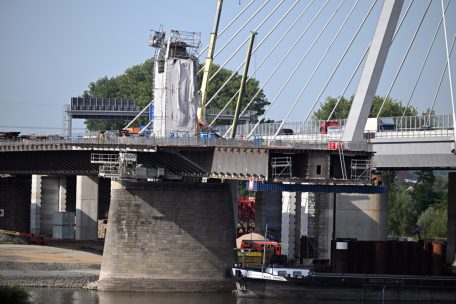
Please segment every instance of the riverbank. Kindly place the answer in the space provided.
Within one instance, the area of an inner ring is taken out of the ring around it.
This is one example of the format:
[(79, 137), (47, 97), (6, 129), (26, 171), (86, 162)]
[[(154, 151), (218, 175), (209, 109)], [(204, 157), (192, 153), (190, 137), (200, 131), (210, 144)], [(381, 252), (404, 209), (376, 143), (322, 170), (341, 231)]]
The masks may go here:
[(0, 281), (2, 285), (17, 285), (27, 287), (89, 288), (94, 286), (94, 282), (98, 280), (101, 266), (102, 251), (102, 244), (98, 243), (64, 242), (53, 242), (49, 246), (34, 245), (0, 244)]

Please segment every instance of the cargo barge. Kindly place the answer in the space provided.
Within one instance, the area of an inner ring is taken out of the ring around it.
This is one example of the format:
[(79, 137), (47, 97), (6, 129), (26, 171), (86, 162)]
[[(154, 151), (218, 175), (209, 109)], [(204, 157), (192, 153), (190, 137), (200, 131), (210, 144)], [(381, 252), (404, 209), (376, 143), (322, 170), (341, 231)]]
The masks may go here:
[(236, 282), (236, 293), (238, 297), (285, 298), (297, 298), (308, 300), (369, 301), (408, 302), (447, 302), (456, 303), (456, 276), (429, 276), (395, 275), (359, 274), (331, 273), (313, 272), (305, 268), (266, 268), (262, 270), (261, 268), (253, 269), (233, 267), (232, 272)]

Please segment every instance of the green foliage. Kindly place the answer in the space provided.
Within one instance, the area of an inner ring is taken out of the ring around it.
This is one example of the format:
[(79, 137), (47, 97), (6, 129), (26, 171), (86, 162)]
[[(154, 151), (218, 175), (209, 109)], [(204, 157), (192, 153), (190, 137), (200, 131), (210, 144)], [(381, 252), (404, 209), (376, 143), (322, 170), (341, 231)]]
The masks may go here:
[(351, 107), (352, 102), (354, 97), (352, 96), (349, 100), (341, 96), (339, 103), (332, 116), (330, 118), (329, 116), (331, 112), (334, 108), (337, 102), (338, 98), (328, 97), (325, 102), (321, 105), (320, 109), (314, 112), (314, 118), (318, 120), (342, 119), (347, 118)]
[(389, 186), (390, 191), (389, 202), (390, 200), (388, 222), (390, 234), (396, 236), (411, 236), (410, 229), (412, 227), (416, 224), (416, 220), (418, 216), (418, 213), (410, 195), (409, 187), (401, 178), (396, 178), (395, 182)]
[[(405, 116), (413, 116), (417, 115), (417, 110), (413, 107), (408, 107), (406, 111), (405, 111), (406, 107), (400, 101), (394, 100), (389, 97), (385, 101), (380, 117), (392, 117), (401, 116), (405, 112)], [(328, 97), (325, 101), (320, 107), (313, 115), (315, 119), (320, 120), (327, 120), (332, 110), (337, 102), (338, 98)], [(347, 119), (354, 97), (352, 96), (349, 100), (341, 96), (339, 104), (330, 119)], [(369, 117), (376, 117), (379, 110), (383, 102), (384, 98), (379, 96), (375, 96)]]
[(419, 217), (417, 222), (422, 229), (422, 237), (426, 239), (445, 238), (447, 237), (448, 229), (447, 220), (448, 222), (447, 208), (442, 208), (431, 206), (424, 211)]
[(423, 232), (422, 237), (430, 239), (443, 238), (447, 237), (447, 194), (448, 180), (447, 176), (434, 176), (433, 171), (426, 170), (416, 172), (417, 178), (417, 183), (408, 185), (401, 178), (396, 178), (395, 182), (390, 185), (389, 226), (390, 234), (396, 236), (412, 236), (410, 232), (410, 228), (416, 225), (421, 226)]
[(435, 180), (435, 176), (431, 170), (425, 170), (416, 172), (417, 178), (417, 183), (414, 188), (414, 190), (411, 194), (412, 198), (416, 205), (419, 212), (423, 212), (429, 207), (437, 204), (441, 202), (444, 196), (442, 192), (435, 191), (434, 186)]
[[(402, 116), (405, 110), (405, 116), (416, 116), (418, 112), (417, 112), (416, 108), (412, 107), (407, 107), (403, 105), (401, 101), (395, 100), (389, 97), (385, 101), (380, 117), (393, 117)], [(376, 96), (375, 95), (374, 100), (369, 117), (377, 117), (377, 115), (383, 102), (384, 102), (384, 97)]]
[(0, 286), (0, 297), (1, 303), (8, 304), (27, 304), (31, 303), (30, 298), (29, 300), (29, 295), (26, 290), (25, 291), (22, 287), (16, 286)]
[[(208, 105), (207, 109), (213, 109), (220, 110), (232, 99), (227, 109), (234, 112), (238, 98), (236, 93), (239, 90), (242, 76), (236, 73), (212, 102)], [(258, 89), (260, 88), (259, 81), (251, 77), (247, 82), (243, 98), (241, 102), (241, 109), (244, 109), (245, 107), (256, 94), (258, 90), (259, 92), (248, 109), (255, 112), (259, 116), (264, 113), (264, 107), (269, 104), (263, 91)], [(219, 89), (234, 72), (224, 68), (222, 68), (208, 85), (208, 101), (212, 98)], [(219, 69), (218, 65), (212, 64), (210, 71), (210, 75), (213, 75)], [(198, 77), (198, 88), (200, 88), (203, 74), (201, 73)], [(201, 64), (200, 69), (203, 68)], [(236, 96), (232, 98), (235, 94)]]
[[(99, 79), (95, 82), (91, 82), (89, 85), (89, 89), (84, 92), (83, 97), (102, 98), (113, 98), (132, 99), (136, 100), (139, 105), (145, 105), (149, 103), (153, 96), (152, 87), (152, 60), (147, 60), (143, 63), (129, 68), (121, 75), (112, 78), (104, 77)], [(87, 120), (86, 125), (89, 130), (118, 130), (123, 128), (129, 121), (109, 120)]]
[[(84, 92), (83, 97), (102, 98), (113, 98), (134, 99), (141, 105), (145, 105), (153, 99), (152, 81), (153, 77), (152, 64), (152, 60), (147, 60), (143, 63), (132, 67), (128, 69), (122, 74), (118, 76), (109, 78), (103, 77), (89, 84), (89, 89)], [(241, 75), (236, 74), (208, 107), (208, 109), (222, 109), (224, 106), (239, 89), (241, 79)], [(107, 120), (87, 120), (86, 125), (89, 130), (117, 130), (123, 128), (129, 121)], [(232, 71), (223, 68), (208, 85), (208, 98), (210, 99), (231, 75)], [(264, 113), (264, 107), (269, 104), (262, 90), (261, 89), (248, 109), (260, 115)], [(247, 81), (246, 89), (243, 100), (241, 104), (242, 108), (250, 101), (259, 89), (259, 81), (252, 78)], [(234, 111), (237, 98), (233, 98), (233, 100), (228, 108)], [(201, 88), (202, 72), (198, 77), (197, 87)], [(212, 75), (219, 67), (214, 64), (211, 68)], [(136, 125), (144, 123), (141, 121)]]

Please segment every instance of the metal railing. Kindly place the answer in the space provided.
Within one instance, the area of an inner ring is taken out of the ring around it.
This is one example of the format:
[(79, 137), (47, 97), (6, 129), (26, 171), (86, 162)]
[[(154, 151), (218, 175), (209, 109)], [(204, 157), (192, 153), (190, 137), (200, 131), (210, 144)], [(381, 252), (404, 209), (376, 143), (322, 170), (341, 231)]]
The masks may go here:
[[(155, 149), (156, 146), (190, 146), (213, 147), (263, 148), (290, 149), (309, 149), (326, 150), (328, 145), (328, 141), (335, 140), (327, 136), (326, 141), (309, 138), (305, 140), (283, 136), (278, 136), (274, 141), (270, 138), (255, 137), (254, 139), (227, 139), (212, 137), (205, 138), (197, 137), (150, 138), (142, 137), (114, 137), (100, 138), (97, 136), (84, 136), (60, 137), (56, 136), (44, 137), (38, 137), (34, 139), (14, 139), (0, 140), (0, 150), (4, 151), (25, 150), (39, 150), (39, 146), (46, 148), (50, 146), (54, 149), (58, 148), (62, 150), (69, 149), (74, 149), (74, 146), (95, 145), (112, 148), (125, 149), (136, 147), (143, 149)], [(350, 142), (344, 143), (344, 148), (353, 151), (372, 151), (371, 146), (365, 141), (360, 142)]]
[[(258, 128), (250, 138), (245, 137), (253, 130), (254, 124), (240, 125), (235, 139), (225, 139), (217, 137), (210, 133), (204, 133), (205, 137), (186, 136), (162, 137), (164, 138), (129, 136), (131, 137), (110, 136), (100, 137), (98, 132), (89, 132), (69, 137), (57, 135), (33, 135), (26, 138), (8, 139), (0, 139), (0, 147), (9, 147), (29, 145), (66, 144), (85, 144), (119, 146), (199, 146), (257, 148), (264, 147), (287, 149), (327, 149), (328, 142), (340, 141), (346, 120), (339, 120), (340, 128), (333, 128), (324, 135), (320, 130), (323, 121), (313, 121), (303, 124), (299, 122), (283, 124), (282, 131), (274, 138), (275, 134), (280, 126), (280, 122), (260, 124)], [(437, 115), (435, 116), (397, 117), (393, 118), (395, 126), (393, 130), (371, 133), (368, 138), (399, 138), (453, 136), (452, 115)], [(355, 151), (373, 151), (366, 139), (359, 142), (343, 142), (344, 149)], [(230, 126), (217, 126), (219, 134), (223, 134)]]

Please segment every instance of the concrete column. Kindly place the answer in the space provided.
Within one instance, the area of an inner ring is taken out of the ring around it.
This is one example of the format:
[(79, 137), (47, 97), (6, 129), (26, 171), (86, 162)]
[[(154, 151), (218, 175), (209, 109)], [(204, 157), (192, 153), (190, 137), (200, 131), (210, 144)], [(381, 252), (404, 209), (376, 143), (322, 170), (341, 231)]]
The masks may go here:
[(281, 242), (281, 221), (282, 199), (282, 192), (257, 192), (255, 199), (255, 232), (263, 235), (264, 233), (266, 224), (268, 224), (268, 235), (274, 237), (277, 241)]
[(24, 232), (30, 232), (31, 198), (31, 176), (12, 176), (10, 177), (0, 177), (0, 229)]
[(455, 255), (456, 247), (456, 172), (450, 172), (448, 175), (448, 227), (447, 250), (447, 262), (451, 264), (454, 272), (456, 269), (456, 253)]
[(76, 231), (75, 236), (76, 240), (97, 240), (98, 199), (98, 177), (86, 176), (77, 176), (76, 183)]
[(231, 195), (230, 195), (232, 203), (233, 209), (233, 217), (235, 226), (234, 227), (236, 232), (236, 227), (238, 219), (238, 194), (239, 196), (238, 190), (239, 192), (238, 185), (238, 181), (225, 181), (230, 187)]
[(40, 230), (40, 235), (53, 236), (53, 213), (59, 211), (59, 176), (41, 176), (41, 191)]
[(133, 291), (163, 291), (204, 292), (229, 291), (234, 288), (233, 282), (225, 273), (234, 263), (235, 232), (231, 194), (231, 190), (229, 184), (217, 184), (201, 183), (195, 184), (158, 182), (154, 183), (132, 183), (111, 181), (111, 201), (105, 245), (98, 287), (99, 290)]
[(59, 189), (58, 206), (59, 212), (65, 212), (66, 210), (66, 199), (67, 185), (67, 181), (66, 176), (60, 176), (59, 179)]
[[(312, 193), (307, 192), (303, 192), (302, 194), (301, 192), (301, 198), (300, 221), (300, 235), (303, 236), (313, 236), (311, 233), (312, 228), (308, 227), (311, 225), (312, 221), (311, 217), (314, 216), (314, 194)], [(313, 210), (313, 214), (309, 214), (312, 212)]]
[(288, 261), (293, 261), (295, 258), (296, 241), (295, 236), (296, 236), (296, 232), (297, 204), (297, 192), (282, 192), (282, 211), (281, 232), (282, 254), (287, 256)]
[[(336, 207), (336, 221), (335, 238), (355, 238), (359, 240), (371, 240), (380, 241), (387, 240), (388, 218), (388, 194), (356, 194), (338, 193)], [(333, 226), (333, 194), (322, 194), (317, 195), (318, 233), (318, 238), (319, 258), (329, 258)]]
[(328, 193), (316, 193), (315, 196), (316, 213), (315, 218), (315, 228), (316, 248), (315, 257), (319, 259), (330, 259), (330, 248), (332, 229), (333, 218), (332, 195)]
[(31, 199), (30, 214), (30, 232), (33, 234), (40, 234), (41, 218), (41, 183), (42, 175), (32, 175)]
[(387, 239), (388, 223), (387, 219), (388, 215), (388, 207), (387, 194), (338, 194), (337, 199), (336, 238), (356, 238), (359, 240), (369, 240), (382, 241)]

